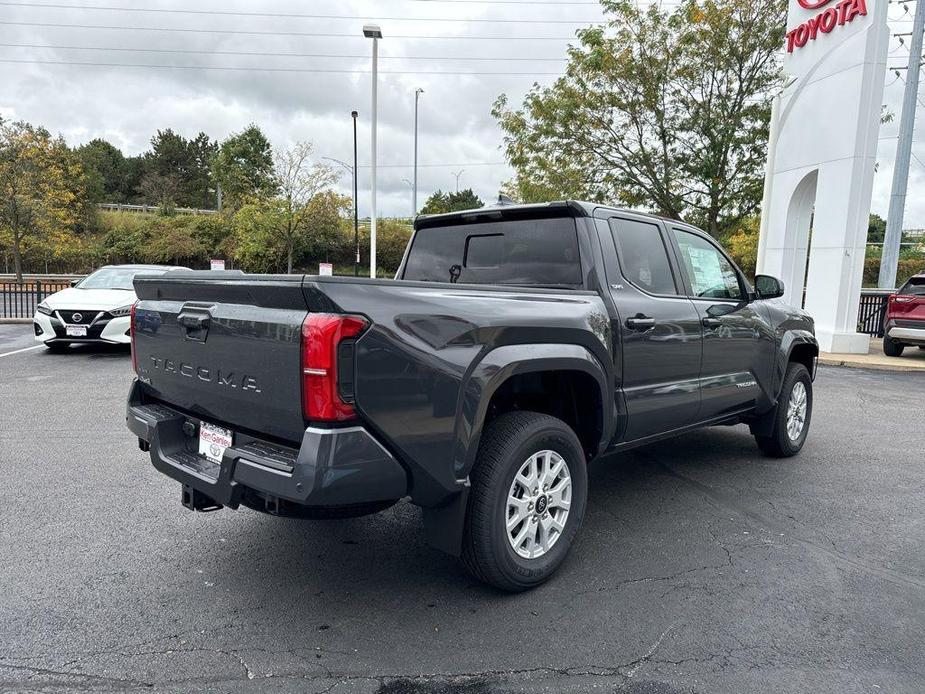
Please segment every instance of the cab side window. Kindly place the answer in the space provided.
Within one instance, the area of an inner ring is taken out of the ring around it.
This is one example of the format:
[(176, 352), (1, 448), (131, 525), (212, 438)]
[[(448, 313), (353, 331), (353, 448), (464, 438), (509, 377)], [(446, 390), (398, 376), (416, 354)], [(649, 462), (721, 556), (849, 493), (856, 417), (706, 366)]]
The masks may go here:
[(613, 218), (609, 223), (619, 255), (619, 261), (623, 276), (634, 285), (652, 294), (663, 295), (674, 295), (678, 294), (667, 251), (658, 226), (653, 224), (634, 220)]
[(742, 300), (744, 297), (735, 268), (716, 246), (700, 236), (680, 229), (673, 229), (680, 251), (681, 261), (684, 265), (690, 280), (694, 297)]

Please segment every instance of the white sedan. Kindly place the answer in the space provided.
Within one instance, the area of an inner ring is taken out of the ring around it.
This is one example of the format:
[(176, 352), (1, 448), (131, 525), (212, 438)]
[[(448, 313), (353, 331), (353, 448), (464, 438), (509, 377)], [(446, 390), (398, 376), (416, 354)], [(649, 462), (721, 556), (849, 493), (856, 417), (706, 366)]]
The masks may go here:
[(116, 265), (102, 267), (71, 287), (51, 295), (38, 304), (33, 321), (35, 340), (42, 343), (51, 350), (62, 350), (72, 343), (85, 343), (130, 344), (130, 315), (132, 306), (137, 299), (132, 285), (135, 274), (161, 274), (176, 268), (170, 266), (148, 265)]

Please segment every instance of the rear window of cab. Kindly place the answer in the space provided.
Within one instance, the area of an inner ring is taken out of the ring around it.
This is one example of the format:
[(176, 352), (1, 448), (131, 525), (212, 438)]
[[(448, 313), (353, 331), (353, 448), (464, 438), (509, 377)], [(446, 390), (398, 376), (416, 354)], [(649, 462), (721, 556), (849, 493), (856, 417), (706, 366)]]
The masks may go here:
[(572, 217), (492, 221), (479, 223), (424, 227), (415, 233), (402, 276), (406, 280), (522, 286), (577, 288), (581, 286), (581, 269), (576, 224)]
[(898, 294), (902, 295), (925, 296), (925, 277), (912, 277), (899, 289)]

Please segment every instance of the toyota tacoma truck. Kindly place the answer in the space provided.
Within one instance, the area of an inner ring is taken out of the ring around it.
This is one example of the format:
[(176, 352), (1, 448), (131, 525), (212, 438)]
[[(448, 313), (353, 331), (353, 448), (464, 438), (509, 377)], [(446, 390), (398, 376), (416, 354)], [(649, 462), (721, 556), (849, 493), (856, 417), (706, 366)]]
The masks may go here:
[(811, 317), (781, 302), (782, 283), (759, 274), (752, 285), (712, 237), (682, 222), (571, 200), (532, 205), (508, 205), (418, 218), (395, 279), (185, 271), (134, 279), (138, 300), (132, 315), (132, 358), (136, 376), (128, 398), (127, 423), (157, 470), (180, 482), (182, 504), (197, 511), (244, 507), (279, 516), (334, 518), (375, 513), (406, 497), (422, 509), (425, 536), (433, 546), (458, 556), (474, 577), (507, 591), (526, 590), (546, 580), (563, 561), (579, 532), (588, 497), (588, 464), (598, 457), (712, 425), (747, 424), (764, 454), (791, 457), (802, 448), (810, 425), (817, 346)]

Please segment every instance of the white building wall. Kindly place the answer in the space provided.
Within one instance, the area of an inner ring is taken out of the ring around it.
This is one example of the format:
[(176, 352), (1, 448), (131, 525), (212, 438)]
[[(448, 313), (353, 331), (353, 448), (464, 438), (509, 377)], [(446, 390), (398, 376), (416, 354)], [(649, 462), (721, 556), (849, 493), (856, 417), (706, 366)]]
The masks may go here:
[[(858, 16), (785, 55), (784, 68), (793, 79), (775, 103), (770, 147), (758, 263), (759, 272), (779, 277), (786, 284), (786, 301), (801, 304), (808, 252), (809, 260), (805, 307), (815, 319), (821, 350), (831, 352), (868, 352), (869, 336), (855, 333), (878, 136), (889, 32), (887, 25), (887, 0), (854, 0), (866, 8), (867, 14)], [(839, 4), (833, 0), (812, 11), (791, 0), (788, 15), (788, 30)], [(812, 240), (808, 239), (812, 219)]]

